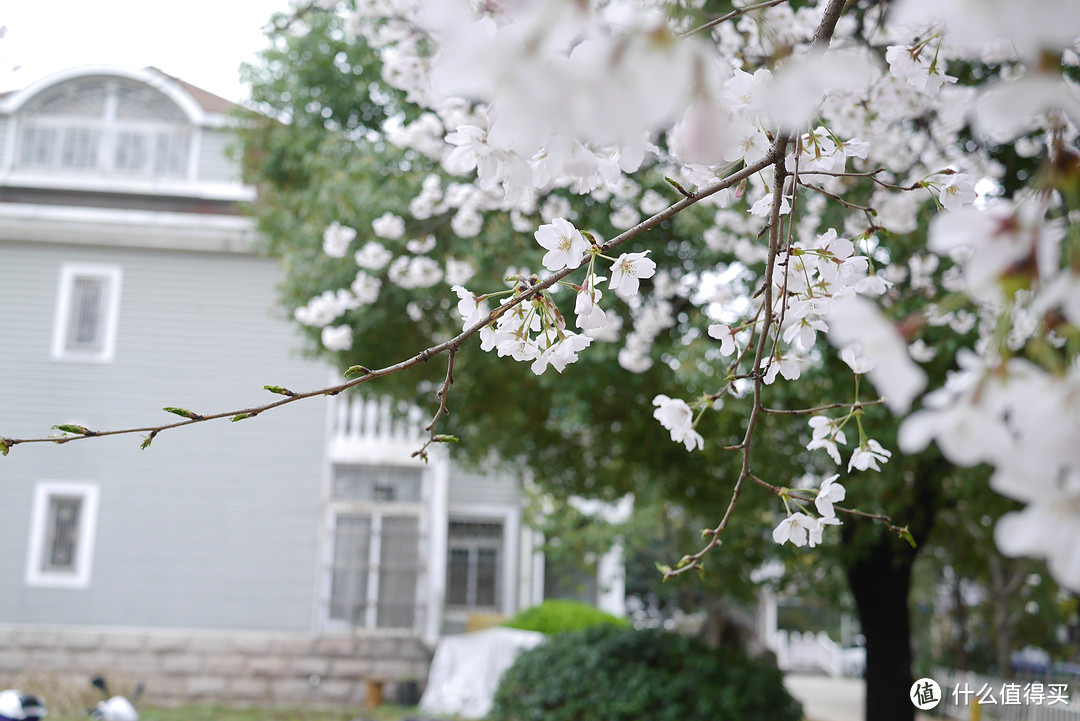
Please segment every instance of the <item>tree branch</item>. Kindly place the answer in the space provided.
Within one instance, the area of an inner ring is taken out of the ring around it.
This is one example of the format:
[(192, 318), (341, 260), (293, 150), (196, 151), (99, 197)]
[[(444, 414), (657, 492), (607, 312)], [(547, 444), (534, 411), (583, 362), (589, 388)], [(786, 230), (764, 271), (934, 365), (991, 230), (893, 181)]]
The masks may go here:
[[(149, 433), (143, 444), (144, 449), (161, 432), (184, 426), (225, 418), (237, 421), (249, 419), (269, 410), (315, 396), (332, 396), (372, 380), (406, 370), (444, 352), (455, 351), (469, 338), (477, 333), (504, 312), (530, 298), (536, 293), (546, 289), (588, 264), (587, 258), (576, 266), (551, 275), (514, 296), (505, 304), (497, 307), (486, 317), (449, 340), (426, 349), (409, 358), (381, 369), (369, 369), (362, 366), (354, 366), (345, 374), (360, 376), (343, 383), (301, 393), (294, 393), (274, 402), (248, 408), (209, 414), (193, 414), (182, 421), (158, 425), (126, 428), (106, 431), (87, 429), (82, 432), (59, 437), (11, 438), (0, 436), (0, 453), (6, 455), (13, 446), (31, 443), (64, 443), (94, 437)], [(653, 228), (687, 208), (716, 193), (733, 186), (774, 163), (773, 152), (765, 157), (686, 197), (601, 245), (601, 252), (609, 251)]]
[(705, 30), (709, 29), (729, 20), (743, 15), (755, 10), (766, 8), (781, 4), (791, 0), (767, 0), (766, 2), (762, 2), (744, 7), (733, 11), (709, 21), (697, 27), (678, 36), (678, 39), (684, 39)]

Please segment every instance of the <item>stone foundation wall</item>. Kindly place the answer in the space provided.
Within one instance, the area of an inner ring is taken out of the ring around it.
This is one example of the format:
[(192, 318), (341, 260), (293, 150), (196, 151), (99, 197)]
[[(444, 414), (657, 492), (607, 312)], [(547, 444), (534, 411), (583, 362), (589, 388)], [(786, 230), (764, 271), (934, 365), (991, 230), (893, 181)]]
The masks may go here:
[(162, 704), (229, 702), (257, 705), (361, 706), (365, 702), (369, 680), (384, 681), (383, 699), (391, 702), (416, 693), (426, 679), (432, 652), (417, 638), (381, 636), (319, 637), (297, 634), (0, 626), (0, 680), (29, 679), (41, 673), (85, 689), (92, 674), (130, 682), (113, 691), (128, 694), (132, 682), (145, 681), (147, 702)]

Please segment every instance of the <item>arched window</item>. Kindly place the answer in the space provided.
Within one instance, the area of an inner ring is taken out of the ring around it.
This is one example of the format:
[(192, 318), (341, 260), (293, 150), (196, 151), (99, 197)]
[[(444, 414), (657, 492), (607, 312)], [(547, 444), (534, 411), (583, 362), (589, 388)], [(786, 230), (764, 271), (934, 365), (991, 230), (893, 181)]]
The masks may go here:
[(85, 173), (100, 176), (152, 179), (185, 179), (189, 177), (193, 127), (178, 106), (157, 90), (131, 81), (114, 78), (83, 78), (44, 91), (19, 113), (17, 144), (14, 160), (15, 169), (34, 172)]

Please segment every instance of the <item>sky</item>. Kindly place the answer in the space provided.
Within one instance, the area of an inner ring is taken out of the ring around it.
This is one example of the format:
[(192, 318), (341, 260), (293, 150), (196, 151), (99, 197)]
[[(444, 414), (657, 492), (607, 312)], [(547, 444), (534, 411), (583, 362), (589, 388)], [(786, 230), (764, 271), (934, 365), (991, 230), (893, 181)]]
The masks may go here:
[(240, 81), (238, 67), (267, 45), (261, 29), (274, 12), (288, 10), (290, 0), (186, 0), (182, 2), (165, 2), (158, 0), (11, 0), (0, 4), (0, 25), (6, 26), (6, 34), (0, 40), (0, 92), (21, 89), (54, 72), (83, 65), (108, 65), (132, 70), (152, 66), (233, 101), (241, 101), (248, 96)]

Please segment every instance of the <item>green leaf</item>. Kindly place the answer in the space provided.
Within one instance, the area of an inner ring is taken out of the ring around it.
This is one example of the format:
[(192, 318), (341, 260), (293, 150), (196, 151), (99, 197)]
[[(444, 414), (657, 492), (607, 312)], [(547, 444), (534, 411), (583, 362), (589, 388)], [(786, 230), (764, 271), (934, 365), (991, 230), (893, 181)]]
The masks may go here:
[(0, 455), (8, 455), (11, 445), (6, 439), (0, 437)]
[(198, 414), (186, 409), (174, 407), (166, 407), (162, 410), (191, 420), (197, 420), (201, 418)]
[(272, 393), (292, 397), (297, 394), (292, 391), (281, 386), (271, 385), (265, 385), (264, 389)]
[(664, 176), (664, 180), (677, 190), (682, 195), (687, 198), (693, 197), (693, 194), (688, 191), (678, 182), (674, 179), (668, 176)]
[(81, 435), (92, 435), (92, 432), (82, 426), (74, 424), (62, 424), (52, 426), (52, 429), (58, 430), (67, 433)]
[(909, 543), (912, 548), (916, 548), (917, 544), (915, 540), (907, 526), (906, 526), (898, 531), (899, 536), (908, 543)]
[(249, 418), (254, 417), (255, 413), (243, 413), (232, 416), (234, 417), (230, 418), (231, 422), (236, 422), (244, 420)]
[(140, 445), (140, 449), (144, 450), (150, 446), (153, 440), (157, 433), (157, 431), (153, 431), (144, 437), (143, 435), (143, 440)]
[(453, 435), (436, 435), (433, 440), (438, 443), (459, 443), (459, 438)]
[(347, 369), (344, 374), (345, 377), (356, 376), (363, 376), (371, 373), (371, 370), (361, 365), (354, 365)]

